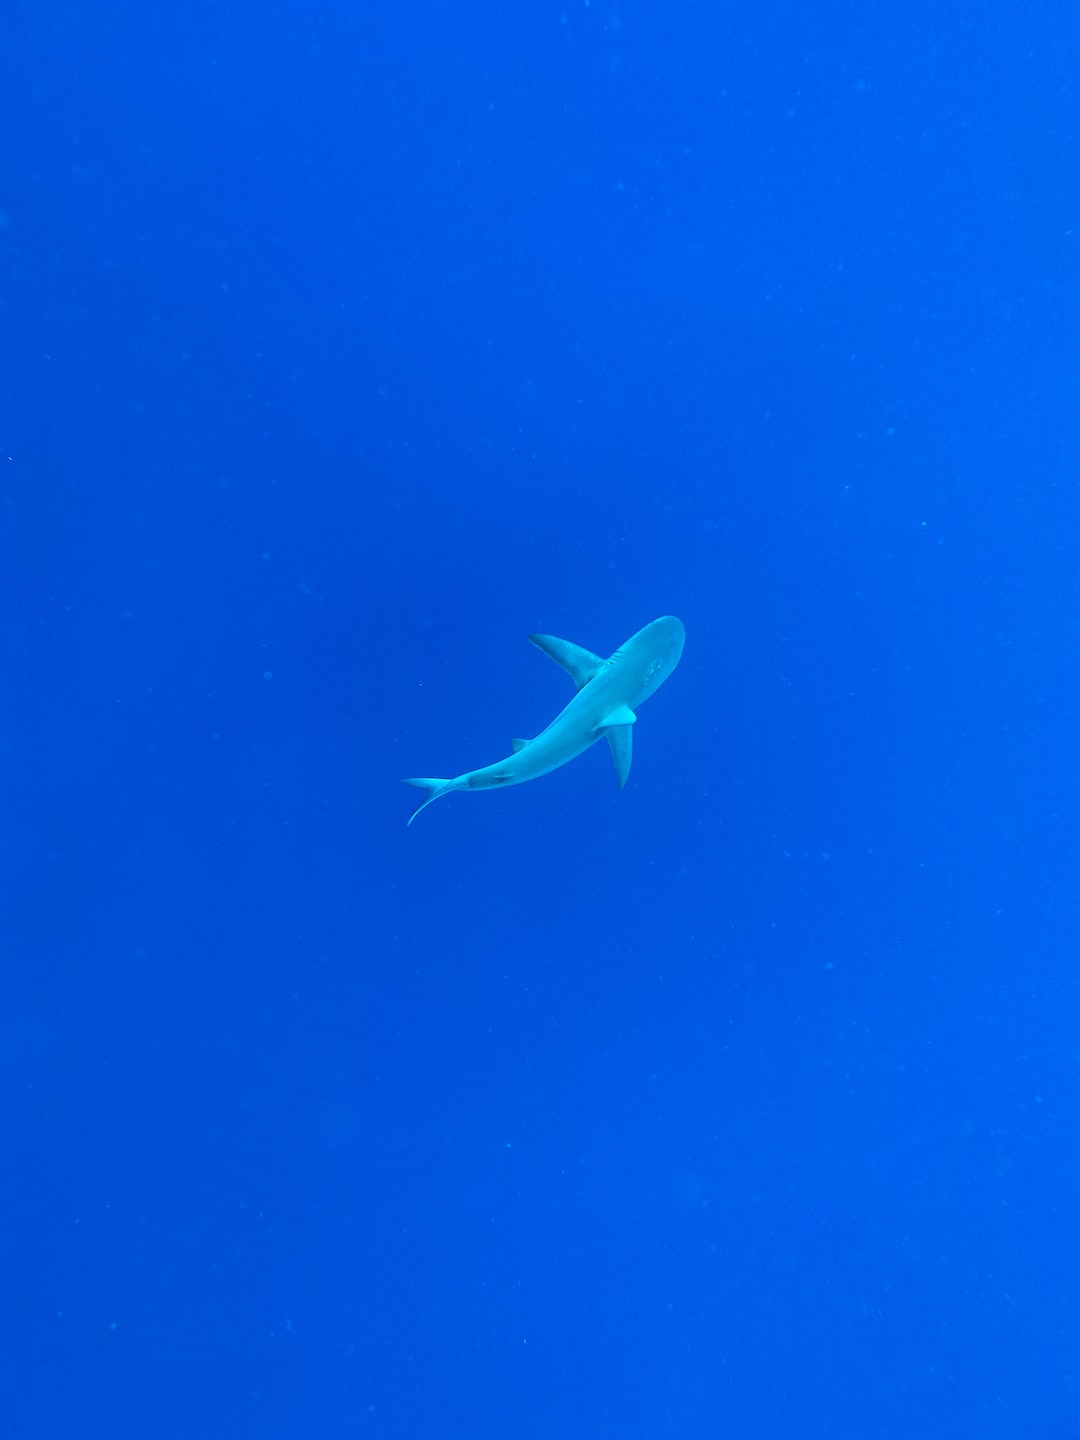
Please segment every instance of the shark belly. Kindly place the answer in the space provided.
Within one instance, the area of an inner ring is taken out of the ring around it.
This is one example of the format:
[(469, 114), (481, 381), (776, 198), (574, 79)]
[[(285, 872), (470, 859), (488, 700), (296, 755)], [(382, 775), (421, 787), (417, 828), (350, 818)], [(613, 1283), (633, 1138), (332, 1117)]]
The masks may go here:
[(600, 738), (599, 733), (586, 734), (572, 733), (568, 726), (566, 734), (558, 733), (555, 722), (548, 729), (506, 759), (467, 773), (459, 778), (463, 789), (487, 789), (522, 783), (538, 778), (560, 767), (586, 750)]

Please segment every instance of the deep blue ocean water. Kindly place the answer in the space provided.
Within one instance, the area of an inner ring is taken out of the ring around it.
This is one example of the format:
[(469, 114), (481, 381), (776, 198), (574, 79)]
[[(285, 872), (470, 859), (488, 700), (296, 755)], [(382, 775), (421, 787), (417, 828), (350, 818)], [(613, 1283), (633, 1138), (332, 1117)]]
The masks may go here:
[[(644, 3), (182, 4), (14, 0), (5, 13), (0, 128), (0, 775), (0, 1433), (5, 1439), (878, 1440), (1080, 1436), (1080, 164), (1080, 11), (1068, 4)], [(639, 714), (630, 784), (620, 795), (606, 745), (534, 785), (442, 800), (408, 829), (405, 775), (451, 774), (499, 759), (570, 699), (569, 681), (525, 637), (544, 630), (605, 654), (665, 612), (688, 628), (682, 665)]]

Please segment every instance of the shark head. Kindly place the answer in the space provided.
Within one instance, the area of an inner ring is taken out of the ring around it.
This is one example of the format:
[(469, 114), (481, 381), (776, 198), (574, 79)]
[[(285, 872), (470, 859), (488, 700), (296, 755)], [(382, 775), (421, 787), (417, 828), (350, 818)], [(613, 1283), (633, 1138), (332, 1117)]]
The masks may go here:
[(626, 677), (627, 689), (634, 697), (631, 703), (632, 708), (652, 695), (670, 675), (679, 663), (685, 643), (685, 626), (676, 616), (664, 616), (647, 625), (623, 645), (609, 663), (618, 663)]

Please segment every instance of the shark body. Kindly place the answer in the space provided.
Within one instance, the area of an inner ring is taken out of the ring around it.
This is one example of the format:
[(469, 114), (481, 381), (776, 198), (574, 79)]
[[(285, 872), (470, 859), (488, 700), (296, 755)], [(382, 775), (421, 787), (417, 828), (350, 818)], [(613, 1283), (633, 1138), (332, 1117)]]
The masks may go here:
[(603, 737), (608, 739), (621, 788), (625, 785), (632, 762), (632, 728), (637, 719), (635, 709), (654, 693), (679, 663), (685, 642), (685, 628), (678, 618), (666, 615), (643, 628), (606, 659), (568, 641), (539, 633), (528, 639), (570, 673), (578, 693), (542, 732), (532, 739), (513, 741), (513, 753), (502, 761), (450, 778), (410, 778), (404, 782), (430, 792), (407, 820), (409, 825), (430, 802), (456, 791), (500, 788), (539, 778), (571, 761)]

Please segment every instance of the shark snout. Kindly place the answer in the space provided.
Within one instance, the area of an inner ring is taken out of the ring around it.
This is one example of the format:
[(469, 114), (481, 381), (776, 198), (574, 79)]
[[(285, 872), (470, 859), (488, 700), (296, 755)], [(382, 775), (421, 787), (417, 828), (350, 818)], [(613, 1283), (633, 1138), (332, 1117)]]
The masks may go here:
[(686, 633), (684, 623), (675, 616), (665, 616), (657, 619), (648, 626), (645, 631), (655, 652), (657, 661), (664, 665), (665, 674), (669, 674), (677, 665), (681, 657), (685, 643)]

